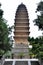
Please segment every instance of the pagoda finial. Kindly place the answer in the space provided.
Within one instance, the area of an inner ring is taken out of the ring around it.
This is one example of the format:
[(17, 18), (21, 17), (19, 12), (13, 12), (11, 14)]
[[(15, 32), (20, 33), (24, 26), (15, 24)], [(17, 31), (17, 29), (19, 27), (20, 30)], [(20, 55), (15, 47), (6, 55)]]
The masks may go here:
[(20, 3), (23, 4), (23, 2)]
[(23, 4), (23, 2), (20, 3)]

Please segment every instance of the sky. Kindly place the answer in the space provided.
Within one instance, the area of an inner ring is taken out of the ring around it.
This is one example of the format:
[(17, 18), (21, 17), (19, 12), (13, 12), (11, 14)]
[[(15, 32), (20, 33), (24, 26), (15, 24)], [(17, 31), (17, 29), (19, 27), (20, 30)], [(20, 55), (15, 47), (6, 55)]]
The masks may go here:
[[(9, 26), (15, 25), (14, 24), (15, 20), (14, 22), (15, 16), (15, 15), (18, 5), (20, 5), (22, 3), (26, 5), (28, 11), (28, 15), (30, 20), (29, 19), (30, 26), (29, 24), (30, 30), (29, 29), (30, 33), (30, 36), (35, 38), (42, 35), (42, 31), (41, 30), (39, 31), (37, 26), (34, 26), (33, 20), (36, 18), (37, 18), (37, 16), (35, 12), (38, 4), (40, 1), (41, 0), (0, 0), (1, 5), (2, 3), (1, 9), (3, 9), (4, 13), (3, 17), (7, 20), (7, 24), (9, 24)], [(12, 32), (12, 34), (13, 34), (13, 33)]]

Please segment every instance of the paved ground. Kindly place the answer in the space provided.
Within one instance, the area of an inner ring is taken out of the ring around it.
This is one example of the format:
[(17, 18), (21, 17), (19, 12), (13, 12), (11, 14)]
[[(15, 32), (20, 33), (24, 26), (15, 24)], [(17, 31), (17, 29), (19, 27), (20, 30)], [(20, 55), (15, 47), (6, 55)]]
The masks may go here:
[(28, 61), (19, 61), (21, 62), (17, 61), (16, 61), (15, 65), (28, 65)]
[[(21, 61), (19, 61), (21, 62), (17, 61), (16, 60), (15, 65), (28, 65), (28, 62), (26, 60), (25, 62)], [(12, 65), (12, 61), (8, 62), (10, 61), (7, 61), (3, 64), (6, 65)]]
[(6, 65), (12, 65), (12, 62), (14, 61), (9, 61), (11, 62), (7, 61), (3, 64)]

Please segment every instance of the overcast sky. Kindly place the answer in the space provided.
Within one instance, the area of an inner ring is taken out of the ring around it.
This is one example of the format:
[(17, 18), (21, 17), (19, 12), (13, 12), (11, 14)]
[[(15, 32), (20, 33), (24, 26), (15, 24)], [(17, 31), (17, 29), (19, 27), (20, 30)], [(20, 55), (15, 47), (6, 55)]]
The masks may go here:
[(36, 26), (34, 26), (33, 20), (37, 17), (35, 11), (39, 2), (41, 1), (39, 0), (0, 0), (0, 2), (2, 5), (2, 7), (0, 8), (2, 8), (4, 12), (4, 16), (3, 17), (7, 20), (9, 21), (7, 22), (10, 26), (14, 25), (15, 14), (18, 6), (19, 5), (22, 3), (26, 5), (27, 8), (30, 21), (29, 20), (30, 26), (30, 36), (33, 37), (41, 36), (42, 34), (42, 32), (40, 31), (38, 31), (38, 27)]

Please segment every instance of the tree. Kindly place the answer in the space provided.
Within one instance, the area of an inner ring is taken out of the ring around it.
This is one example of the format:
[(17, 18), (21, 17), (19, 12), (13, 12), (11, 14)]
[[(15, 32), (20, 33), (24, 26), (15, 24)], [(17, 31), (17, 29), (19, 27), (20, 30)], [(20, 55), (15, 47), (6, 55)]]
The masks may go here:
[(42, 60), (43, 56), (43, 36), (40, 37), (35, 39), (32, 37), (31, 39), (29, 36), (28, 40), (32, 46), (32, 49), (30, 50), (31, 54), (31, 56), (37, 58), (41, 58)]
[[(39, 12), (40, 14), (41, 15), (38, 14), (36, 19), (34, 20), (35, 24), (36, 25), (37, 25), (40, 30), (43, 30), (43, 1), (40, 1), (38, 4), (36, 11), (36, 13)], [(43, 58), (43, 36), (40, 37), (36, 40), (35, 38), (35, 43), (33, 44), (36, 44), (32, 46), (34, 46), (33, 49), (35, 50), (36, 49), (35, 53), (36, 51), (35, 55), (36, 54), (37, 57), (42, 58)]]
[(34, 20), (35, 24), (36, 25), (40, 28), (39, 29), (43, 30), (43, 1), (42, 1), (40, 2), (39, 3), (37, 7), (36, 11), (37, 12), (35, 13), (40, 12), (40, 15), (37, 15), (37, 19)]
[[(11, 50), (12, 46), (13, 45), (9, 42), (11, 41), (9, 35), (10, 33), (11, 35), (11, 28), (7, 25), (6, 21), (3, 17), (3, 11), (4, 10), (0, 9), (0, 55), (2, 55), (6, 53), (7, 51)], [(0, 6), (1, 8), (1, 3)]]

